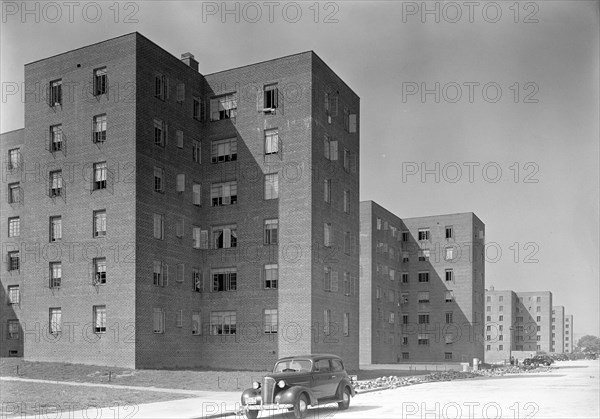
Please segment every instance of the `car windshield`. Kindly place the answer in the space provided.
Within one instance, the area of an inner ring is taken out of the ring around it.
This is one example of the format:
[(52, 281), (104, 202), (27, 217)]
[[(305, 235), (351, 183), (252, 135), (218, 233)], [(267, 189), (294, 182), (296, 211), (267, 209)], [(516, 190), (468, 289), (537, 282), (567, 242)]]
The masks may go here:
[(311, 363), (309, 360), (301, 359), (302, 360), (294, 359), (289, 359), (291, 360), (280, 361), (276, 364), (273, 371), (274, 373), (287, 372), (311, 372)]

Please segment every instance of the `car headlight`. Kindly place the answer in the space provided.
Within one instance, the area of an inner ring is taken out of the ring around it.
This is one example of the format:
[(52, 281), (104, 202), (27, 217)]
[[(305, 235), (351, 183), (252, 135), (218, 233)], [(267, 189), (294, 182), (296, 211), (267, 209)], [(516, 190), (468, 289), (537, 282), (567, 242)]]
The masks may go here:
[(277, 384), (279, 388), (284, 388), (286, 384), (284, 380), (280, 380)]
[(262, 386), (261, 385), (258, 381), (254, 381), (252, 385), (253, 389), (258, 389)]

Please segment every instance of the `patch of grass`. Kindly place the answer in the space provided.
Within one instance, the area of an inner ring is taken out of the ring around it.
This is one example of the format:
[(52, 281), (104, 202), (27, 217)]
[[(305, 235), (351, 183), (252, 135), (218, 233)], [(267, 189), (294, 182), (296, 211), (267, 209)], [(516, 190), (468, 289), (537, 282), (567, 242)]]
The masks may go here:
[(34, 415), (36, 417), (72, 417), (68, 412), (87, 409), (89, 417), (97, 417), (97, 408), (110, 407), (114, 409), (115, 417), (124, 417), (137, 411), (139, 404), (182, 399), (195, 396), (190, 395), (130, 390), (124, 391), (120, 389), (85, 387), (80, 387), (69, 385), (8, 381), (2, 381), (2, 391), (0, 395), (0, 400), (3, 410), (3, 415), (14, 416)]

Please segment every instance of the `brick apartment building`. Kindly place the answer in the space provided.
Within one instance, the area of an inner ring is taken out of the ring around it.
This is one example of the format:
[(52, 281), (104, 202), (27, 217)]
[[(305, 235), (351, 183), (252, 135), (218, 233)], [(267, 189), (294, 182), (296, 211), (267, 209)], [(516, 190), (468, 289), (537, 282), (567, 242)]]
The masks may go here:
[(402, 219), (371, 200), (360, 203), (360, 263), (361, 267), (360, 286), (360, 364), (439, 362), (469, 362), (474, 358), (483, 359), (483, 324), (485, 281), (484, 256), (484, 243), (485, 225), (472, 213), (453, 214)]
[(567, 313), (564, 318), (564, 353), (571, 353), (574, 351), (576, 343), (574, 335), (573, 315)]
[(496, 362), (509, 361), (512, 352), (525, 352), (530, 353), (541, 352), (552, 353), (552, 293), (548, 291), (524, 292), (515, 292), (511, 290), (496, 290), (491, 286), (486, 292), (486, 347), (485, 360), (492, 363)]
[(552, 306), (552, 336), (551, 351), (555, 353), (565, 353), (565, 333), (564, 335), (565, 327), (565, 315), (564, 306)]
[(132, 33), (25, 65), (25, 128), (1, 135), (4, 191), (1, 216), (2, 252), (2, 315), (1, 356), (23, 356), (27, 360), (58, 361), (141, 368), (200, 367), (267, 369), (277, 357), (301, 353), (324, 352), (340, 354), (350, 369), (358, 366), (359, 298), (358, 294), (359, 174), (359, 97), (312, 51), (206, 75), (199, 74), (199, 64), (190, 53), (176, 58), (140, 34)]

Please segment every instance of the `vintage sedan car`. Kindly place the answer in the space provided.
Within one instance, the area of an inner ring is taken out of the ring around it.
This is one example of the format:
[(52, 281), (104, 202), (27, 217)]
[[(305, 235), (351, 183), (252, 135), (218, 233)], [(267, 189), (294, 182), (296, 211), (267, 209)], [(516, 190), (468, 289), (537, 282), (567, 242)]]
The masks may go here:
[(332, 403), (337, 403), (340, 410), (348, 409), (351, 397), (355, 395), (354, 389), (348, 375), (345, 370), (342, 359), (336, 355), (320, 354), (288, 357), (279, 359), (275, 364), (272, 373), (263, 377), (262, 382), (254, 382), (252, 388), (247, 389), (242, 393), (241, 400), (242, 407), (247, 418), (252, 419), (257, 418), (260, 411), (267, 410), (287, 409), (293, 412), (295, 418), (299, 419), (304, 417), (309, 406), (314, 406)]
[(528, 366), (537, 366), (539, 365), (550, 366), (554, 361), (550, 356), (546, 355), (536, 355), (531, 358), (528, 358), (523, 361), (523, 365)]

